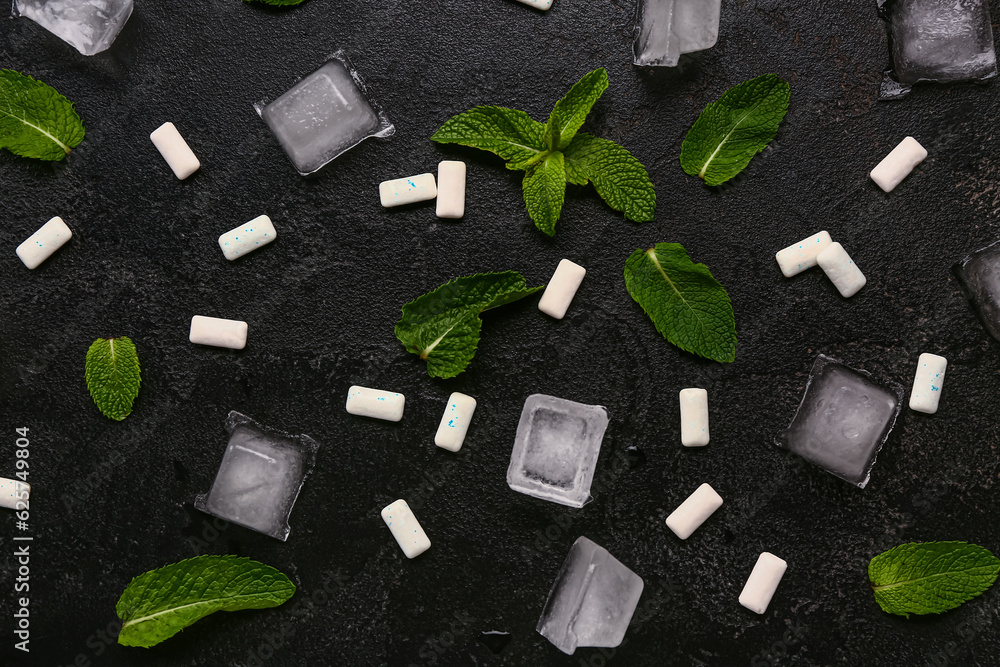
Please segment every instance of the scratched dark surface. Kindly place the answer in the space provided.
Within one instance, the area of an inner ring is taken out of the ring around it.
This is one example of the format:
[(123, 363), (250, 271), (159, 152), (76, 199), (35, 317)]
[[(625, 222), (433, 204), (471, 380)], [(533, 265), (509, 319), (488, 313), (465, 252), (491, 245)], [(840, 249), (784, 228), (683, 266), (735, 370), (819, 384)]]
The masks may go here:
[[(88, 137), (64, 162), (49, 165), (0, 153), (0, 401), (0, 476), (13, 476), (15, 427), (30, 427), (31, 653), (13, 651), (14, 514), (0, 512), (0, 638), (5, 664), (70, 665), (994, 665), (1000, 662), (1000, 589), (940, 617), (904, 619), (882, 613), (868, 588), (869, 558), (901, 541), (966, 540), (1000, 551), (997, 514), (1000, 348), (982, 329), (949, 269), (965, 253), (999, 239), (998, 85), (921, 86), (901, 102), (876, 100), (889, 52), (874, 0), (810, 3), (781, 0), (725, 0), (719, 45), (671, 70), (655, 72), (630, 65), (634, 0), (558, 0), (547, 14), (508, 0), (314, 0), (282, 12), (229, 0), (137, 0), (135, 13), (111, 52), (87, 59), (25, 19), (0, 22), (0, 64), (45, 80), (76, 103)], [(575, 79), (601, 65), (612, 82), (585, 129), (624, 144), (649, 168), (659, 198), (655, 223), (626, 222), (587, 188), (571, 187), (555, 240), (535, 230), (524, 212), (518, 176), (488, 154), (432, 144), (427, 138), (451, 114), (487, 102), (521, 108), (540, 120)], [(920, 352), (947, 355), (950, 365), (940, 412), (932, 417), (905, 410), (862, 491), (772, 446), (774, 435), (790, 421), (816, 353), (825, 353), (909, 386)], [(282, 609), (215, 614), (148, 651), (114, 644), (115, 602), (132, 576), (199, 553), (247, 555), (288, 572), (300, 592)], [(433, 381), (392, 335), (401, 304), (453, 277), (488, 270), (520, 269), (532, 285), (545, 282), (563, 256), (589, 269), (565, 321), (539, 314), (534, 298), (486, 315), (483, 339), (470, 370), (453, 381)], [(310, 435), (323, 445), (295, 508), (287, 544), (236, 526), (216, 525), (191, 504), (211, 484), (225, 445), (224, 417), (234, 408), (272, 427)], [(299, 177), (250, 105), (281, 93), (342, 46), (398, 128), (392, 140), (364, 142), (312, 179)], [(622, 265), (633, 249), (679, 241), (729, 289), (741, 337), (735, 364), (706, 363), (668, 345), (623, 288)], [(593, 502), (578, 511), (512, 492), (504, 478), (523, 400), (536, 391), (608, 407), (611, 419), (597, 471)], [(561, 654), (534, 630), (550, 586), (572, 542), (582, 534), (601, 544), (646, 581), (640, 610), (620, 648)], [(771, 71), (792, 82), (791, 107), (774, 143), (728, 186), (710, 190), (678, 167), (679, 145), (700, 110), (728, 87)], [(86, 391), (84, 354), (94, 338), (125, 335), (136, 341), (144, 380), (133, 414), (120, 424), (102, 417)], [(430, 170), (444, 158), (469, 162), (468, 213), (461, 222), (438, 221), (431, 203), (388, 212), (379, 206), (377, 182)], [(816, 270), (784, 280), (772, 256), (778, 249), (823, 228), (844, 244), (868, 277), (868, 287), (848, 301)], [(767, 549), (790, 564), (767, 614), (753, 615), (736, 600), (758, 554)], [(905, 135), (915, 135), (931, 155), (894, 193), (880, 192), (866, 174)], [(678, 541), (662, 521), (701, 482), (711, 482), (727, 503), (687, 541)], [(406, 561), (378, 515), (382, 505), (408, 498), (434, 546), (416, 560)], [(712, 443), (701, 450), (680, 447), (677, 391), (690, 385), (710, 390)], [(406, 415), (398, 425), (351, 417), (343, 405), (352, 383), (405, 392)], [(474, 395), (480, 406), (461, 454), (435, 448), (432, 436), (452, 390)], [(194, 313), (248, 321), (249, 345), (239, 352), (190, 345), (187, 324)], [(279, 232), (277, 243), (231, 264), (217, 248), (217, 235), (265, 212)], [(168, 119), (178, 126), (204, 165), (188, 182), (176, 181), (147, 135)], [(13, 249), (54, 214), (64, 217), (76, 236), (41, 267), (28, 272)], [(479, 640), (484, 630), (511, 633), (504, 647)]]

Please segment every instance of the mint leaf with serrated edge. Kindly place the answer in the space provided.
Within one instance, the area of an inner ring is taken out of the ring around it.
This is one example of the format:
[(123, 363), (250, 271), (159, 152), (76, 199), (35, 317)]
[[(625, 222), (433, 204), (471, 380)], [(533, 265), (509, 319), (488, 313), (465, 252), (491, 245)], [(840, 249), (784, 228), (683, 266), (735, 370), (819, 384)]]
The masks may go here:
[(72, 103), (50, 86), (31, 77), (12, 70), (0, 69), (0, 148), (6, 148), (18, 156), (51, 161), (63, 160), (85, 137), (84, 126)]
[(624, 272), (627, 291), (649, 316), (660, 333), (671, 343), (683, 350), (719, 362), (734, 362), (737, 342), (734, 312), (727, 292), (705, 265), (693, 263), (682, 245), (674, 243), (658, 243), (653, 248), (636, 250), (626, 261)]
[(120, 421), (126, 418), (131, 412), (133, 403), (138, 394), (141, 381), (139, 360), (136, 347), (129, 337), (98, 339), (93, 342), (88, 350), (86, 357), (85, 375), (87, 386), (96, 405), (105, 416)]
[(465, 370), (474, 357), (478, 345), (482, 323), (479, 316), (481, 312), (508, 304), (535, 293), (545, 286), (528, 288), (524, 277), (516, 271), (479, 274), (457, 278), (403, 306), (401, 319), (395, 325), (395, 335), (410, 353), (417, 354), (427, 362), (428, 374), (433, 377), (446, 378), (454, 377)]
[(957, 607), (969, 600), (982, 594), (991, 587), (1000, 572), (1000, 560), (983, 547), (959, 541), (910, 543), (897, 546), (873, 558), (869, 564), (868, 573), (876, 601), (884, 611), (909, 618), (910, 614), (937, 614)]
[(229, 555), (204, 555), (182, 561), (147, 572), (133, 579), (125, 589), (116, 605), (117, 616), (123, 621), (117, 642), (126, 646), (151, 647), (171, 637), (202, 618), (217, 611), (231, 611), (276, 607), (291, 598), (296, 588), (286, 575), (274, 568), (246, 558)]
[(763, 150), (775, 136), (780, 123), (786, 114), (790, 98), (790, 85), (775, 74), (766, 74), (731, 88), (718, 100), (707, 105), (685, 137), (681, 148), (680, 163), (686, 173), (702, 178), (706, 185), (716, 186), (734, 177), (745, 168), (754, 155)]
[(608, 87), (607, 72), (602, 67), (585, 75), (556, 104), (546, 124), (539, 123), (522, 111), (494, 106), (478, 107), (449, 119), (430, 139), (440, 143), (453, 143), (493, 152), (505, 160), (507, 169), (527, 171), (521, 187), (529, 215), (539, 229), (550, 236), (555, 235), (555, 226), (561, 215), (567, 182), (582, 186), (592, 182), (599, 195), (614, 209), (623, 212), (628, 219), (639, 222), (652, 220), (656, 201), (653, 185), (644, 167), (625, 149), (610, 141), (578, 133), (593, 106)]

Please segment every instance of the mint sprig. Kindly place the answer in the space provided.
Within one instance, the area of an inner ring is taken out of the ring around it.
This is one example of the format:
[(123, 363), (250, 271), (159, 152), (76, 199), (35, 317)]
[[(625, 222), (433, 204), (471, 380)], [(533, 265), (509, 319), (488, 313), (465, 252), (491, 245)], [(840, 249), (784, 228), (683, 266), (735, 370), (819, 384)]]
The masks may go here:
[(547, 235), (554, 236), (556, 224), (561, 215), (567, 183), (582, 185), (592, 182), (599, 195), (614, 209), (622, 212), (628, 219), (638, 222), (652, 221), (655, 210), (655, 190), (643, 165), (623, 147), (610, 141), (579, 132), (593, 106), (609, 86), (607, 72), (601, 68), (584, 75), (555, 106), (546, 124), (535, 121), (523, 111), (494, 106), (478, 107), (449, 119), (430, 139), (440, 143), (454, 143), (491, 152), (506, 160), (508, 169), (525, 171), (522, 189), (527, 210), (534, 224)]
[(964, 542), (952, 541), (902, 544), (874, 557), (869, 564), (868, 573), (876, 601), (884, 611), (906, 617), (912, 614), (937, 614), (957, 607), (989, 589), (1000, 572), (1000, 560), (985, 548)]
[(426, 361), (428, 374), (433, 377), (446, 378), (454, 377), (465, 370), (474, 357), (479, 341), (482, 322), (479, 316), (482, 312), (508, 304), (535, 293), (545, 286), (528, 288), (524, 276), (514, 271), (479, 274), (455, 279), (403, 306), (401, 319), (395, 325), (395, 335), (409, 352), (416, 354)]
[(83, 139), (86, 133), (83, 124), (72, 103), (50, 86), (13, 70), (0, 69), (0, 148), (6, 148), (18, 156), (51, 161), (63, 160)]
[(125, 589), (116, 606), (117, 615), (123, 622), (118, 638), (119, 643), (126, 646), (151, 647), (167, 639), (204, 617), (217, 611), (231, 611), (276, 607), (291, 598), (296, 588), (287, 576), (274, 568), (249, 559), (230, 555), (206, 555), (189, 559), (147, 572), (133, 579)]
[(734, 362), (737, 342), (734, 312), (727, 292), (705, 265), (693, 263), (682, 245), (674, 243), (657, 243), (654, 248), (636, 250), (626, 261), (624, 272), (627, 291), (649, 316), (657, 329), (668, 341), (685, 351), (720, 362)]
[(775, 74), (766, 74), (740, 84), (726, 91), (720, 99), (707, 105), (685, 137), (681, 148), (680, 163), (685, 172), (703, 179), (706, 185), (716, 186), (738, 175), (756, 154), (764, 149), (776, 135), (780, 123), (786, 114), (790, 98), (790, 85)]
[(98, 339), (93, 342), (86, 355), (85, 378), (90, 393), (96, 405), (105, 416), (120, 421), (125, 419), (131, 412), (133, 403), (138, 394), (141, 381), (139, 360), (136, 347), (129, 337), (107, 339)]

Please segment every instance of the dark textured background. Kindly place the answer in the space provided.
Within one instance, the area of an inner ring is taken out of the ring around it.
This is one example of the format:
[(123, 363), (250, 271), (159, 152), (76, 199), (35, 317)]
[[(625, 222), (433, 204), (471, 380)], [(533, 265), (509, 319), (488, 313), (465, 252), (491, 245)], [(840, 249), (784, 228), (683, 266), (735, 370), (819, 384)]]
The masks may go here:
[[(13, 474), (15, 426), (31, 428), (32, 664), (45, 665), (826, 665), (995, 665), (1000, 659), (1000, 589), (940, 617), (906, 620), (881, 613), (869, 590), (865, 568), (870, 557), (902, 541), (961, 539), (1000, 549), (997, 512), (999, 348), (983, 331), (948, 269), (962, 254), (999, 238), (998, 85), (922, 86), (900, 103), (875, 99), (888, 48), (874, 0), (814, 3), (771, 0), (725, 0), (719, 44), (673, 70), (650, 72), (630, 65), (634, 0), (558, 0), (549, 14), (506, 0), (313, 0), (284, 12), (231, 0), (142, 1), (111, 52), (87, 59), (25, 19), (0, 22), (0, 64), (39, 77), (75, 101), (88, 137), (63, 163), (47, 164), (0, 154), (1, 412), (0, 475)], [(656, 223), (633, 224), (606, 207), (590, 188), (571, 187), (555, 240), (535, 231), (523, 209), (518, 176), (488, 154), (435, 145), (427, 138), (450, 115), (485, 102), (522, 108), (543, 121), (554, 101), (583, 73), (606, 66), (612, 83), (585, 128), (626, 145), (648, 167), (659, 195)], [(813, 358), (820, 351), (909, 385), (920, 352), (944, 354), (951, 361), (941, 409), (935, 417), (904, 411), (864, 490), (859, 490), (771, 445), (797, 406)], [(116, 600), (132, 576), (200, 552), (248, 555), (286, 571), (300, 589), (287, 608), (213, 615), (150, 651), (105, 643)], [(520, 269), (533, 285), (545, 282), (563, 256), (583, 264), (589, 272), (565, 321), (540, 315), (533, 298), (488, 315), (479, 352), (469, 371), (453, 381), (433, 381), (392, 335), (401, 304), (455, 276), (487, 270)], [(389, 142), (366, 141), (310, 180), (298, 176), (250, 104), (283, 91), (344, 46), (399, 130)], [(224, 417), (234, 408), (276, 428), (311, 434), (323, 448), (295, 507), (288, 543), (213, 521), (191, 504), (213, 481), (225, 444)], [(666, 343), (625, 291), (621, 268), (629, 252), (662, 241), (680, 242), (729, 289), (741, 337), (736, 362), (725, 366), (697, 360)], [(504, 477), (521, 405), (535, 391), (608, 407), (611, 416), (591, 504), (576, 511), (513, 492)], [(566, 658), (533, 630), (549, 589), (573, 540), (581, 534), (595, 540), (646, 580), (641, 612), (618, 650), (581, 649)], [(712, 190), (681, 171), (677, 159), (683, 136), (703, 106), (729, 87), (765, 72), (775, 72), (792, 82), (792, 105), (775, 141), (732, 184)], [(133, 337), (142, 358), (143, 386), (129, 419), (115, 424), (98, 413), (83, 383), (84, 352), (95, 337)], [(378, 205), (378, 181), (432, 170), (444, 158), (468, 161), (468, 215), (460, 222), (438, 221), (431, 203), (388, 212)], [(844, 301), (818, 269), (786, 281), (772, 258), (775, 251), (822, 228), (843, 242), (870, 280), (860, 295)], [(736, 597), (762, 549), (786, 558), (790, 567), (765, 616), (741, 608)], [(399, 496), (411, 501), (434, 546), (414, 561), (405, 560), (377, 512)], [(710, 390), (712, 444), (703, 450), (680, 447), (676, 391), (689, 385)], [(406, 393), (406, 416), (398, 425), (350, 417), (343, 404), (352, 382)], [(726, 498), (724, 507), (684, 543), (662, 521), (698, 484), (708, 481)], [(463, 451), (457, 456), (432, 445), (445, 399), (453, 389), (472, 394), (480, 404)], [(866, 177), (869, 170), (908, 133), (931, 155), (895, 192), (886, 196)], [(217, 248), (217, 235), (264, 212), (280, 230), (277, 243), (231, 264)], [(249, 345), (240, 352), (190, 345), (186, 334), (194, 313), (249, 321)], [(66, 218), (75, 238), (36, 271), (24, 269), (14, 247), (54, 214)], [(147, 136), (167, 120), (176, 123), (204, 165), (187, 182), (177, 182)], [(0, 640), (5, 656), (11, 651), (13, 513), (3, 512)], [(513, 637), (498, 655), (477, 639), (490, 629)]]

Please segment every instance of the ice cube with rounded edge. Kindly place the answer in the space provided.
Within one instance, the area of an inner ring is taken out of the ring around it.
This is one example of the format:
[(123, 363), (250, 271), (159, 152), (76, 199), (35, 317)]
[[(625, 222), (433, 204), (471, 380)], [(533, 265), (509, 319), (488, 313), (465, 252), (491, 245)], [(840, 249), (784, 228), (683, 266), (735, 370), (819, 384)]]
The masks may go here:
[(634, 64), (641, 66), (677, 66), (680, 55), (712, 48), (717, 43), (721, 10), (721, 0), (638, 0), (635, 34), (633, 45)]
[(1000, 240), (990, 245), (974, 252), (963, 259), (956, 265), (955, 270), (962, 286), (985, 328), (995, 339), (1000, 340)]
[(83, 55), (90, 56), (108, 50), (133, 12), (133, 0), (14, 0), (14, 15), (28, 18), (77, 49)]

